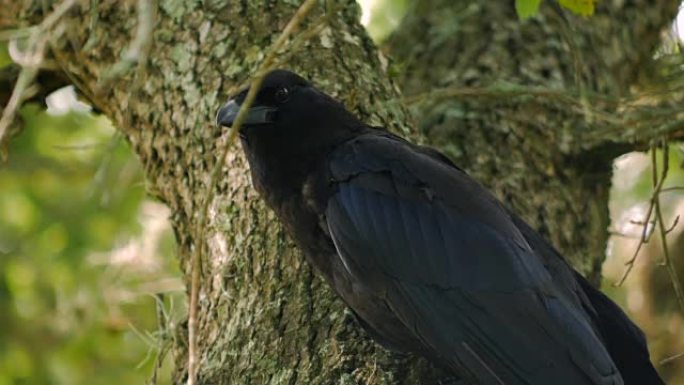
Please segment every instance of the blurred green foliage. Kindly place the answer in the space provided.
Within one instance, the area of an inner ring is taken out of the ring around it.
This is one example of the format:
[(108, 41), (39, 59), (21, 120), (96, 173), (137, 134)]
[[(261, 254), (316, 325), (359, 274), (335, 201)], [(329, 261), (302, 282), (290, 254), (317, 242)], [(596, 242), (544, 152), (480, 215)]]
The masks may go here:
[(541, 0), (515, 0), (515, 7), (519, 18), (523, 20), (536, 15), (540, 6)]
[[(565, 8), (578, 15), (585, 16), (590, 16), (594, 13), (597, 0), (557, 0), (561, 7)], [(525, 19), (537, 15), (541, 0), (516, 0), (515, 3), (516, 11), (520, 19)]]
[[(23, 127), (21, 134), (11, 140), (9, 161), (0, 167), (0, 384), (140, 384), (149, 378), (154, 362), (154, 355), (145, 360), (146, 355), (158, 348), (156, 302), (153, 296), (155, 283), (178, 275), (171, 234), (167, 229), (152, 250), (154, 255), (136, 256), (149, 259), (144, 263), (135, 259), (136, 255), (125, 248), (145, 234), (141, 219), (141, 210), (146, 202), (140, 166), (125, 142), (116, 135), (114, 129), (106, 119), (87, 113), (72, 112), (59, 116), (52, 116), (36, 105), (27, 105), (20, 111)], [(174, 297), (178, 311), (183, 301), (182, 293), (172, 292), (163, 305), (168, 309)], [(120, 260), (128, 254), (130, 261)]]

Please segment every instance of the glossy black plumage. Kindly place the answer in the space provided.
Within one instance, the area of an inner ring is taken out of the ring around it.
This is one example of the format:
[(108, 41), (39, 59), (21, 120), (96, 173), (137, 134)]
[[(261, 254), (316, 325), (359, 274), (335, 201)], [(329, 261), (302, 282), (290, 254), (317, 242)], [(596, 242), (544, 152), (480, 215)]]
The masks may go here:
[[(254, 185), (284, 224), (306, 256), (358, 316), (362, 324), (377, 341), (392, 349), (417, 352), (474, 384), (662, 384), (650, 363), (643, 336), (619, 308), (575, 273), (541, 237), (515, 215), (509, 213), (488, 191), (434, 150), (414, 145), (386, 132), (365, 126), (337, 102), (292, 73), (278, 70), (267, 77), (255, 105), (275, 113), (262, 121), (255, 118), (241, 130), (242, 143), (249, 161)], [(220, 124), (230, 125), (244, 94), (218, 113)]]

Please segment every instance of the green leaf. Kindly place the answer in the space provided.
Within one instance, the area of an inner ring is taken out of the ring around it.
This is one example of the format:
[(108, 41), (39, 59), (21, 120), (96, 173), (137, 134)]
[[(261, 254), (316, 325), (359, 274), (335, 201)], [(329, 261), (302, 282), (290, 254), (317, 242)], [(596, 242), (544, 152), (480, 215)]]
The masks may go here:
[(593, 15), (595, 9), (595, 5), (598, 0), (558, 0), (559, 4), (563, 7), (571, 11), (576, 14), (583, 16), (589, 16)]
[(521, 20), (524, 20), (531, 17), (537, 15), (541, 1), (542, 0), (516, 0), (515, 5), (518, 16)]

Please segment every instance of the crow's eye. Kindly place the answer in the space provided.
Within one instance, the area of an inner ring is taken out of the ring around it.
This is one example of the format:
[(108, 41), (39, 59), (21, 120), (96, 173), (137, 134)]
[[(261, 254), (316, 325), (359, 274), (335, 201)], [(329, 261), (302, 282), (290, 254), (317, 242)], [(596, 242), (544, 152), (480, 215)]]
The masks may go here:
[(281, 88), (276, 91), (274, 96), (276, 101), (279, 103), (285, 103), (289, 98), (289, 91), (287, 88), (283, 87), (284, 88)]

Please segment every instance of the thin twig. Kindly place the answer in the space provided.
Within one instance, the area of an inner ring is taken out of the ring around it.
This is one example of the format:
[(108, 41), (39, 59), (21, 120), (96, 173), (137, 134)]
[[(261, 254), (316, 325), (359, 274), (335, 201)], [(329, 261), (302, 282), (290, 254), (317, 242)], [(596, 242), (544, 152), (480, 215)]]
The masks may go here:
[(642, 221), (638, 220), (630, 219), (629, 222), (631, 224), (638, 225), (642, 226), (647, 225), (651, 226), (655, 224), (655, 220), (650, 220), (647, 222)]
[(679, 353), (672, 356), (668, 357), (664, 359), (659, 362), (660, 365), (664, 365), (669, 363), (679, 358), (684, 356), (684, 353)]
[(266, 74), (271, 70), (279, 52), (284, 46), (291, 34), (295, 32), (301, 22), (317, 2), (316, 0), (306, 0), (299, 8), (285, 27), (254, 75), (248, 94), (242, 104), (215, 166), (211, 173), (206, 195), (200, 211), (197, 223), (198, 228), (196, 239), (200, 243), (195, 252), (191, 257), (191, 286), (188, 325), (188, 378), (187, 385), (195, 385), (196, 381), (198, 364), (197, 349), (197, 340), (198, 300), (200, 285), (201, 264), (204, 245), (203, 241), (206, 227), (205, 223), (210, 203), (213, 199), (217, 177), (223, 166), (231, 145), (237, 135), (239, 129), (242, 124)]
[(0, 119), (0, 152), (3, 159), (7, 157), (2, 149), (6, 140), (5, 135), (10, 125), (14, 120), (16, 113), (19, 108), (24, 97), (27, 89), (33, 81), (37, 73), (37, 69), (33, 67), (23, 67), (16, 82), (9, 100), (7, 104), (3, 109)]
[(663, 173), (662, 177), (659, 179), (657, 175), (656, 152), (656, 147), (654, 143), (651, 148), (652, 165), (653, 169), (653, 191), (649, 203), (649, 207), (642, 223), (643, 228), (639, 242), (632, 256), (625, 264), (626, 268), (620, 280), (613, 286), (621, 286), (624, 282), (634, 267), (640, 251), (644, 244), (648, 243), (653, 231), (649, 231), (650, 226), (648, 225), (651, 221), (651, 217), (653, 214), (655, 205), (659, 194), (665, 181), (666, 173)]
[[(655, 194), (654, 196), (656, 219), (659, 225), (661, 243), (666, 266), (671, 280), (680, 309), (684, 312), (684, 291), (683, 291), (673, 262), (670, 257), (669, 250), (666, 237), (668, 232), (665, 226), (663, 218), (659, 196), (659, 194)], [(669, 154), (667, 140), (663, 139), (663, 167), (661, 181), (665, 179), (667, 175)], [(652, 160), (655, 175), (656, 169), (655, 156), (653, 155)]]
[(19, 108), (36, 76), (40, 67), (44, 57), (46, 44), (50, 38), (54, 38), (50, 32), (61, 17), (76, 4), (76, 0), (66, 0), (61, 3), (48, 15), (43, 20), (37, 27), (31, 28), (26, 50), (21, 53), (16, 46), (16, 40), (11, 40), (9, 46), (14, 53), (13, 60), (22, 67), (7, 105), (3, 109), (0, 119), (0, 154), (4, 159), (5, 155), (2, 147), (6, 140), (5, 136), (10, 125), (13, 121)]
[(674, 220), (672, 224), (665, 230), (665, 234), (668, 234), (674, 230), (678, 223), (680, 218), (680, 215), (677, 215)]
[(640, 239), (641, 237), (636, 235), (628, 234), (618, 231), (609, 229), (607, 233), (611, 236), (615, 236), (624, 238), (635, 239)]

